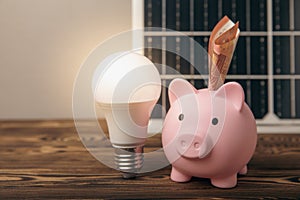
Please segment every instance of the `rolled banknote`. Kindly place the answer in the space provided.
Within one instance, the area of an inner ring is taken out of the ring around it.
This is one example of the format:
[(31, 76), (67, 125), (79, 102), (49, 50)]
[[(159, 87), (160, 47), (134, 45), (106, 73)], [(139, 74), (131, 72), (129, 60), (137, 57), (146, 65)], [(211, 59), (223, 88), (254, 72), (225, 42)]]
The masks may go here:
[(239, 25), (239, 21), (235, 24), (226, 16), (219, 21), (213, 30), (209, 42), (208, 53), (209, 59), (208, 57), (209, 63), (209, 84), (208, 86), (209, 90), (216, 90), (224, 83), (230, 64), (233, 55), (239, 36), (240, 31), (238, 27)]

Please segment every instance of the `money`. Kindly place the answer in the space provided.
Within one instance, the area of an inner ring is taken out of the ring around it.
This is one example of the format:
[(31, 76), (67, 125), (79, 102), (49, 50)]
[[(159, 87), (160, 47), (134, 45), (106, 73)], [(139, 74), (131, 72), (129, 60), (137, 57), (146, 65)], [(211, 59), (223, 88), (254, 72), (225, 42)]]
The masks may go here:
[(210, 37), (208, 50), (209, 70), (209, 84), (208, 86), (209, 90), (216, 90), (223, 85), (228, 72), (229, 68), (232, 58), (239, 36), (240, 32), (239, 28), (239, 21), (235, 24), (225, 15), (217, 24), (214, 28)]

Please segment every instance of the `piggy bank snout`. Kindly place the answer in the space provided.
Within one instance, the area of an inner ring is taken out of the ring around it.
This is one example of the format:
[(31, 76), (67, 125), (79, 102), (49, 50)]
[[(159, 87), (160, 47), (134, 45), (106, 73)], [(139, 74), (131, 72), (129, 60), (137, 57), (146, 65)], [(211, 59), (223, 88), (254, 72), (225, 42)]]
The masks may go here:
[(203, 143), (203, 138), (202, 138), (199, 136), (191, 134), (183, 134), (179, 136), (178, 136), (176, 140), (176, 147), (177, 151), (181, 156), (189, 158), (199, 158), (199, 157), (201, 154), (205, 145)]

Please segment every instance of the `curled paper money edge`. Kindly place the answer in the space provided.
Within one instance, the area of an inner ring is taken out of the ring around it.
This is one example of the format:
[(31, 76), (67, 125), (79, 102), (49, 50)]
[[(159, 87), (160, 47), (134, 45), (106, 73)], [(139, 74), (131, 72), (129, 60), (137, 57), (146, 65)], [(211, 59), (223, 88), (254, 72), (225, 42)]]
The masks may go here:
[[(224, 82), (227, 75), (228, 71), (234, 51), (239, 37), (240, 31), (238, 28), (239, 23), (234, 24), (227, 16), (224, 16), (217, 24), (213, 30), (210, 37), (208, 50), (209, 70), (209, 87), (208, 85), (209, 90), (217, 90)], [(230, 39), (222, 41), (220, 39), (224, 34), (229, 35)], [(219, 40), (217, 45), (215, 41), (219, 39)], [(232, 34), (236, 34), (233, 37)]]

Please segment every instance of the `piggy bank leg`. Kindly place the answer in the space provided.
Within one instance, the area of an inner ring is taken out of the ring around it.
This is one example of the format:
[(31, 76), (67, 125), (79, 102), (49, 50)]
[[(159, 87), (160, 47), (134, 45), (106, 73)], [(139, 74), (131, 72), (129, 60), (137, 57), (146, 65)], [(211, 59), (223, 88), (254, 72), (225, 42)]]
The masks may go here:
[(247, 173), (247, 165), (245, 165), (239, 172), (239, 174), (244, 175), (248, 174)]
[(191, 176), (186, 175), (178, 171), (176, 168), (172, 167), (171, 176), (171, 180), (175, 181), (176, 182), (186, 182), (190, 180), (191, 178)]
[(235, 174), (233, 175), (228, 177), (222, 178), (212, 178), (211, 181), (212, 185), (213, 185), (219, 188), (232, 188), (236, 186), (237, 182), (237, 175)]

